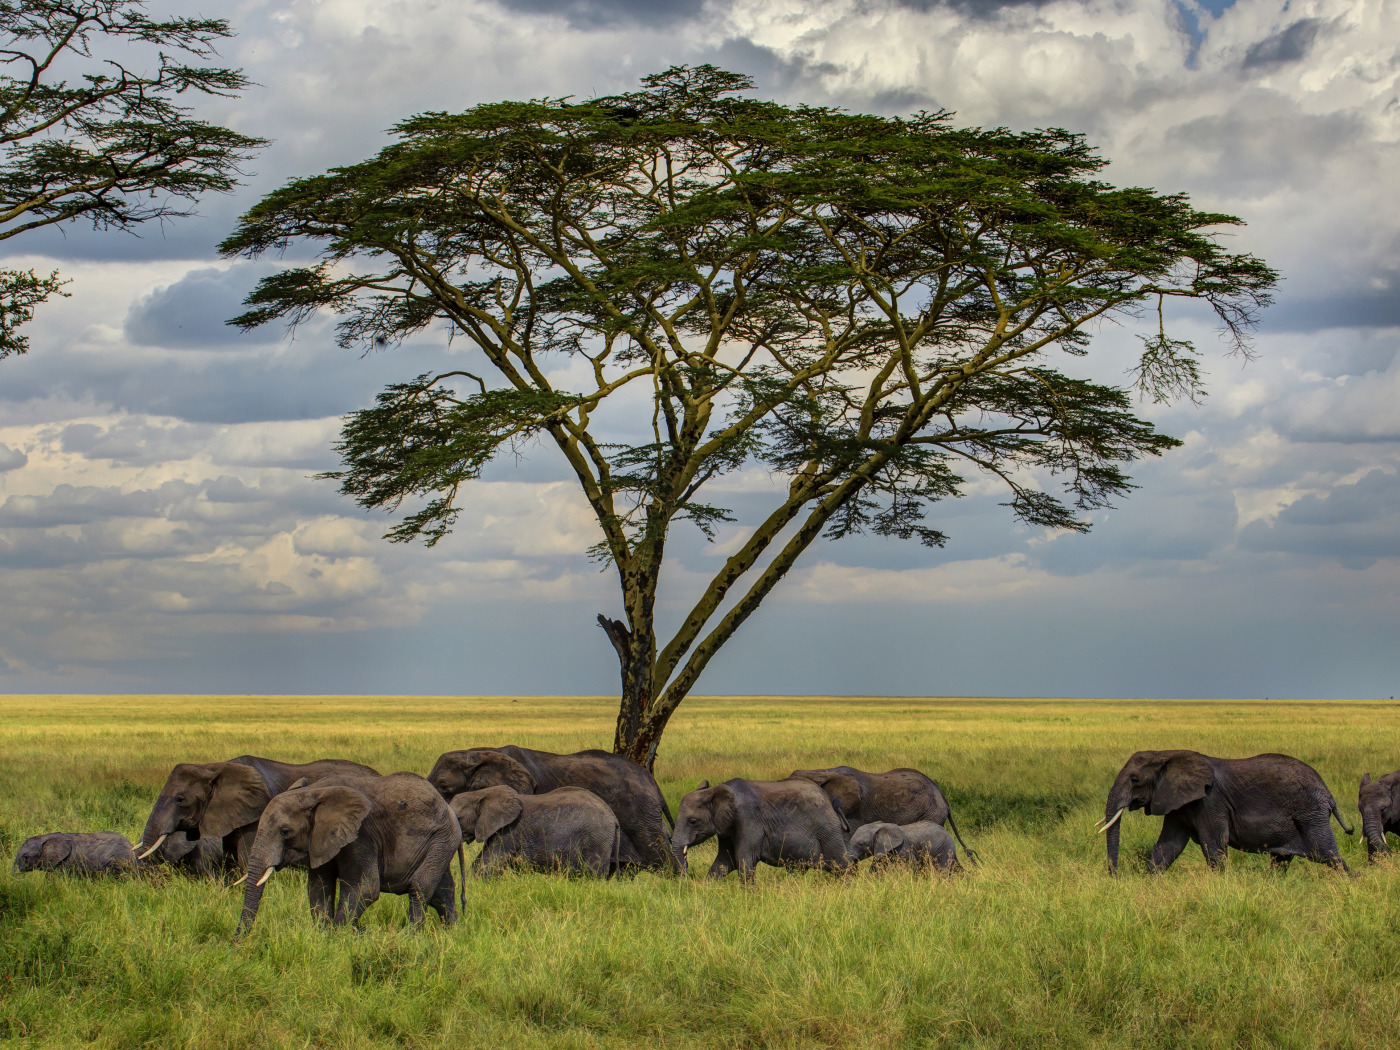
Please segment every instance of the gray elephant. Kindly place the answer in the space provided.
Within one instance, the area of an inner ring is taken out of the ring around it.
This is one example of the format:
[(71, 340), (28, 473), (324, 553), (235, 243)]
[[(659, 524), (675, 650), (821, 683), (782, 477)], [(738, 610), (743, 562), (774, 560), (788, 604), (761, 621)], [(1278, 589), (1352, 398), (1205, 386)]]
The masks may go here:
[(1358, 800), (1358, 809), (1362, 817), (1362, 831), (1366, 841), (1369, 860), (1374, 860), (1377, 855), (1389, 852), (1386, 837), (1387, 833), (1400, 834), (1400, 771), (1382, 775), (1373, 781), (1368, 773), (1361, 779)]
[(14, 870), (21, 873), (35, 870), (58, 871), (86, 875), (125, 873), (136, 867), (137, 863), (131, 842), (123, 835), (109, 831), (88, 833), (57, 832), (30, 837), (19, 847), (14, 859)]
[(1347, 834), (1351, 834), (1320, 774), (1298, 759), (1279, 754), (1265, 754), (1243, 759), (1212, 758), (1189, 750), (1137, 752), (1129, 758), (1110, 789), (1100, 833), (1106, 832), (1109, 869), (1116, 872), (1121, 819), (1126, 811), (1140, 809), (1163, 818), (1162, 830), (1148, 865), (1150, 872), (1166, 871), (1190, 841), (1199, 844), (1212, 869), (1224, 865), (1228, 846), (1246, 852), (1270, 854), (1273, 867), (1284, 871), (1297, 855), (1347, 871), (1329, 824), (1333, 816)]
[(657, 872), (678, 872), (665, 823), (673, 820), (656, 781), (643, 766), (623, 756), (594, 749), (565, 755), (507, 745), (499, 748), (478, 748), (441, 754), (428, 778), (449, 802), (458, 793), (498, 785), (509, 786), (522, 795), (541, 794), (563, 787), (578, 787), (592, 792), (611, 808), (631, 849), (624, 849), (625, 863), (640, 861), (640, 867)]
[(623, 862), (621, 829), (614, 812), (599, 797), (582, 788), (564, 787), (539, 795), (521, 795), (512, 788), (500, 785), (458, 794), (450, 802), (460, 824), (464, 840), (474, 839), (485, 845), (472, 866), (481, 876), (494, 876), (509, 866), (541, 871), (563, 871), (611, 878)]
[[(370, 767), (349, 761), (334, 759), (292, 764), (246, 755), (225, 762), (177, 764), (172, 770), (153, 807), (136, 850), (141, 861), (157, 854), (178, 831), (190, 842), (208, 838), (221, 841), (225, 866), (244, 868), (260, 815), (270, 800), (302, 777), (314, 781), (332, 774), (379, 775)], [(214, 867), (211, 853), (206, 850), (195, 855), (196, 870)], [(174, 849), (176, 862), (190, 851)]]
[(398, 773), (387, 776), (332, 776), (276, 795), (263, 811), (251, 849), (239, 934), (254, 923), (265, 884), (277, 868), (307, 865), (307, 893), (313, 916), (338, 925), (357, 924), (362, 912), (384, 892), (409, 895), (412, 924), (422, 924), (425, 904), (437, 911), (445, 925), (457, 920), (450, 863), (463, 840), (454, 812), (425, 779), (414, 773)]
[(953, 837), (940, 825), (933, 821), (921, 821), (902, 826), (887, 822), (866, 823), (853, 832), (847, 847), (855, 862), (874, 856), (872, 868), (882, 867), (893, 861), (900, 861), (920, 867), (936, 866), (946, 871), (953, 871), (959, 866)]
[(950, 805), (940, 786), (921, 771), (910, 768), (898, 768), (882, 773), (870, 773), (846, 765), (824, 769), (795, 770), (788, 776), (812, 781), (841, 803), (843, 815), (853, 829), (869, 823), (886, 822), (902, 826), (927, 821), (949, 827), (971, 862), (977, 862), (977, 854), (964, 843), (953, 819)]
[(683, 869), (689, 848), (712, 837), (718, 837), (719, 851), (708, 875), (718, 879), (737, 869), (745, 881), (752, 881), (757, 862), (786, 867), (818, 867), (845, 872), (852, 863), (846, 848), (844, 833), (850, 829), (840, 812), (840, 803), (830, 798), (818, 786), (807, 780), (757, 781), (735, 778), (711, 788), (706, 780), (681, 800), (673, 836), (674, 846)]

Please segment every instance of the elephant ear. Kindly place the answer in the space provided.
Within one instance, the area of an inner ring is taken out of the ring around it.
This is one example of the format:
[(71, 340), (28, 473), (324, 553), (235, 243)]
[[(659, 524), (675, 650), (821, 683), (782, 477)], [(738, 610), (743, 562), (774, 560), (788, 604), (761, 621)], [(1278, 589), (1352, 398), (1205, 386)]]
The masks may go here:
[(371, 800), (360, 791), (346, 786), (334, 786), (323, 790), (315, 808), (310, 841), (308, 863), (313, 869), (329, 862), (358, 835), (361, 825), (371, 809)]
[(717, 832), (727, 835), (737, 820), (737, 804), (732, 790), (728, 785), (722, 784), (713, 788), (710, 803), (713, 822)]
[(468, 788), (480, 788), (499, 785), (509, 787), (519, 794), (532, 795), (535, 791), (535, 782), (533, 777), (521, 763), (507, 755), (496, 752), (478, 752), (480, 762), (468, 781)]
[(902, 847), (906, 840), (905, 834), (899, 826), (887, 823), (876, 831), (873, 840), (873, 852), (876, 857), (882, 857)]
[(862, 794), (860, 783), (848, 775), (840, 773), (830, 773), (816, 781), (825, 793), (840, 804), (840, 812), (845, 813), (858, 814), (861, 808)]
[(1214, 779), (1214, 772), (1208, 760), (1202, 755), (1192, 752), (1183, 752), (1168, 760), (1163, 766), (1158, 776), (1149, 811), (1151, 815), (1166, 815), (1194, 801), (1204, 798)]
[(710, 785), (707, 779), (702, 779), (697, 786), (695, 790), (701, 790), (708, 789)]
[(249, 766), (231, 762), (217, 764), (218, 771), (211, 786), (211, 796), (199, 820), (200, 835), (220, 839), (238, 828), (257, 823), (271, 797), (259, 773)]
[(475, 828), (475, 840), (480, 843), (485, 843), (494, 835), (518, 820), (524, 808), (518, 793), (493, 792), (490, 796), (484, 799), (479, 810)]
[(1365, 773), (1362, 778), (1360, 784), (1363, 787), (1367, 786), (1372, 783), (1372, 779), (1369, 773)]
[(40, 861), (47, 866), (58, 866), (71, 856), (73, 849), (73, 843), (71, 839), (62, 835), (54, 835), (45, 841), (40, 852)]

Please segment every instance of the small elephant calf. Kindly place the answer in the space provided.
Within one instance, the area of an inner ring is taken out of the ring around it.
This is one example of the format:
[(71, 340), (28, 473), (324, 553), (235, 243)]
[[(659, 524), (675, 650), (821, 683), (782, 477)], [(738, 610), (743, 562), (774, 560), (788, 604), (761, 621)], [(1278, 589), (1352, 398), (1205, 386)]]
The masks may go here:
[(847, 846), (855, 859), (859, 860), (874, 856), (874, 865), (882, 866), (898, 859), (919, 866), (936, 866), (946, 871), (954, 870), (959, 867), (953, 838), (942, 826), (933, 821), (921, 821), (905, 825), (882, 822), (866, 824), (857, 829)]
[(617, 872), (620, 864), (640, 865), (640, 859), (623, 836), (614, 811), (600, 797), (581, 787), (563, 787), (538, 795), (521, 795), (509, 786), (498, 785), (455, 795), (450, 804), (460, 824), (464, 841), (474, 838), (485, 846), (472, 866), (480, 875), (493, 876), (507, 867), (556, 872), (563, 871), (608, 878)]
[(60, 832), (34, 836), (24, 842), (15, 855), (14, 868), (17, 873), (37, 870), (60, 871), (88, 875), (122, 873), (138, 866), (132, 845), (126, 837), (115, 832), (73, 833)]

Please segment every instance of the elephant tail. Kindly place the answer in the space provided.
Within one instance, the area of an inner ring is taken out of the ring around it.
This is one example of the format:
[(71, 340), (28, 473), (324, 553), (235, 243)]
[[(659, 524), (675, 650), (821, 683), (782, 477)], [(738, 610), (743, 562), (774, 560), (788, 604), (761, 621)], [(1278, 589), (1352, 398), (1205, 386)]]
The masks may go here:
[(466, 880), (465, 857), (465, 843), (460, 841), (457, 850), (457, 856), (459, 863), (459, 870), (461, 882), (460, 891), (460, 908), (461, 918), (465, 921), (466, 909)]
[[(980, 865), (980, 860), (977, 853), (967, 846), (961, 837), (952, 814), (950, 804), (947, 822), (958, 843), (962, 848), (969, 861), (974, 865)], [(946, 802), (947, 798), (941, 787), (937, 782), (933, 782), (943, 796)]]
[(611, 863), (606, 877), (610, 879), (620, 872), (620, 849), (622, 834), (620, 825), (615, 825), (614, 834), (614, 841), (612, 850)]
[(1347, 835), (1354, 835), (1354, 829), (1346, 824), (1340, 813), (1335, 800), (1329, 793), (1329, 801), (1330, 813), (1337, 821)]

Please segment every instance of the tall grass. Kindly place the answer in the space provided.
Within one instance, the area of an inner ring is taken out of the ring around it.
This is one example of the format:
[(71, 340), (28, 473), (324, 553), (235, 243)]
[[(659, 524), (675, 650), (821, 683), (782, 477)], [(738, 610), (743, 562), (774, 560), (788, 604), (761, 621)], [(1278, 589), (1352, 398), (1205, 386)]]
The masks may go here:
[(470, 885), (464, 923), (408, 930), (405, 900), (387, 895), (366, 913), (363, 932), (317, 929), (307, 913), (303, 878), (291, 872), (274, 878), (254, 932), (233, 943), (240, 895), (224, 885), (163, 874), (96, 881), (11, 873), (10, 856), (23, 837), (45, 830), (119, 830), (134, 838), (171, 764), (253, 753), (294, 760), (336, 755), (424, 773), (443, 749), (510, 742), (568, 752), (610, 739), (614, 705), (603, 699), (419, 698), (68, 697), (0, 698), (0, 1042), (37, 1047), (776, 1047), (1390, 1046), (1400, 1007), (1400, 875), (1390, 862), (1367, 866), (1360, 837), (1338, 837), (1355, 879), (1300, 860), (1280, 876), (1261, 858), (1232, 853), (1225, 873), (1210, 873), (1194, 846), (1164, 877), (1142, 873), (1160, 822), (1134, 813), (1125, 818), (1123, 874), (1106, 876), (1102, 839), (1091, 832), (1116, 769), (1133, 749), (1187, 747), (1227, 757), (1282, 750), (1317, 766), (1352, 822), (1359, 774), (1400, 768), (1400, 730), (1394, 704), (694, 698), (677, 718), (657, 765), (671, 806), (701, 779), (784, 777), (791, 769), (844, 762), (872, 769), (916, 765), (940, 780), (983, 867), (958, 875), (827, 876), (762, 870), (756, 888), (704, 881), (710, 851), (693, 851), (691, 880), (643, 877), (607, 883), (524, 875)]

